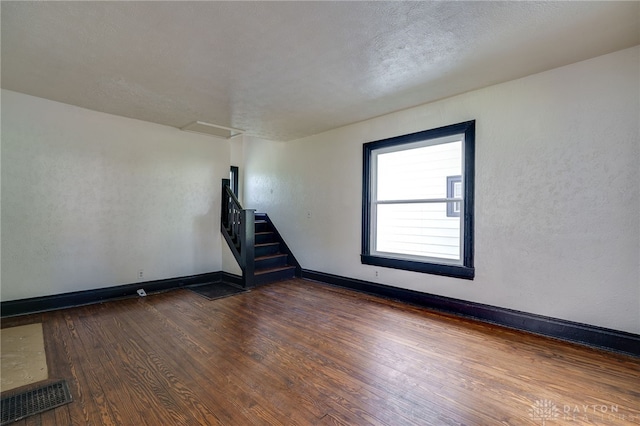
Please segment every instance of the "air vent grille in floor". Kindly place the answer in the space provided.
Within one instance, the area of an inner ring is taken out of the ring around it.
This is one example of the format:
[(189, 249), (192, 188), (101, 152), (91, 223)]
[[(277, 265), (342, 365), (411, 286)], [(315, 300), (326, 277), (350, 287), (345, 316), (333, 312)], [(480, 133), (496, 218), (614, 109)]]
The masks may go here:
[(24, 418), (71, 402), (72, 398), (65, 380), (48, 384), (44, 386), (17, 394), (2, 398), (1, 403), (1, 419), (0, 426), (8, 424)]

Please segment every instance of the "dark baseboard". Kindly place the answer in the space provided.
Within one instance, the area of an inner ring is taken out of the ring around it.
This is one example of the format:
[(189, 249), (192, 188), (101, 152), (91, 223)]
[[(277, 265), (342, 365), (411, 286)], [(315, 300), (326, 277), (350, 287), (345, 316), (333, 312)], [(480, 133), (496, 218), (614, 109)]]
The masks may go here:
[(230, 284), (240, 287), (245, 287), (245, 285), (244, 280), (242, 276), (240, 276), (226, 272), (221, 272), (221, 281)]
[(640, 335), (524, 312), (415, 291), (314, 271), (302, 270), (302, 278), (313, 280), (366, 293), (393, 299), (431, 309), (541, 335), (606, 350), (625, 354), (640, 357)]
[(146, 293), (155, 293), (192, 285), (223, 281), (235, 283), (237, 276), (223, 272), (212, 272), (192, 276), (173, 278), (129, 284), (61, 294), (9, 301), (0, 303), (0, 317), (8, 317), (22, 315), (97, 303), (126, 297), (137, 296), (137, 289), (144, 289)]
[[(358, 291), (401, 301), (436, 310), (503, 326), (624, 354), (640, 357), (640, 335), (519, 311), (425, 293), (314, 271), (302, 270), (302, 278), (309, 279)], [(242, 277), (221, 271), (190, 276), (136, 283), (90, 290), (2, 302), (0, 304), (0, 317), (8, 317), (74, 307), (137, 295), (137, 290), (142, 288), (148, 293), (154, 293), (192, 285), (223, 281), (238, 286), (244, 286)]]

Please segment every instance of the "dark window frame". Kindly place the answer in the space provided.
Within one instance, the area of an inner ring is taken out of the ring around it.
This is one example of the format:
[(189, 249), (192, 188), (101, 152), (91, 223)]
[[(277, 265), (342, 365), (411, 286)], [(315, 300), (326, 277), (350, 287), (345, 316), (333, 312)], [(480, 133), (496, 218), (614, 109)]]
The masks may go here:
[(234, 193), (236, 197), (238, 197), (239, 189), (239, 167), (235, 166), (230, 166), (230, 184), (232, 192)]
[[(419, 272), (473, 280), (475, 275), (474, 258), (474, 192), (475, 170), (475, 120), (465, 122), (363, 144), (363, 174), (361, 263), (371, 265)], [(463, 201), (464, 205), (463, 230), (463, 242), (462, 265), (456, 265), (426, 261), (402, 259), (371, 254), (371, 202), (372, 198), (371, 185), (372, 172), (371, 167), (371, 158), (374, 151), (383, 148), (398, 146), (421, 141), (455, 135), (464, 133), (464, 164)]]

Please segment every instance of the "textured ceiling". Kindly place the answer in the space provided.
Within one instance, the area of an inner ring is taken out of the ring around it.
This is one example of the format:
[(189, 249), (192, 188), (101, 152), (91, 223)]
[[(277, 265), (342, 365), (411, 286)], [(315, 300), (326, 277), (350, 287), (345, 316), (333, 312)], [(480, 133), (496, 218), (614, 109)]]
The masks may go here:
[(8, 89), (91, 109), (177, 127), (199, 120), (245, 130), (250, 134), (277, 140), (291, 140), (427, 102), (640, 44), (640, 2), (19, 2), (1, 2), (2, 87)]

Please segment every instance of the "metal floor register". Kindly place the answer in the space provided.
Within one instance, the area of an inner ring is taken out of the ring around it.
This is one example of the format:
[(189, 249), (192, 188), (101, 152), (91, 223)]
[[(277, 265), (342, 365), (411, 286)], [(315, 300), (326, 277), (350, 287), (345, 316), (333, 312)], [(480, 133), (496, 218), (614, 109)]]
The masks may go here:
[(0, 426), (6, 425), (22, 419), (26, 417), (52, 409), (71, 402), (72, 398), (65, 380), (48, 384), (44, 386), (1, 399), (1, 413)]

